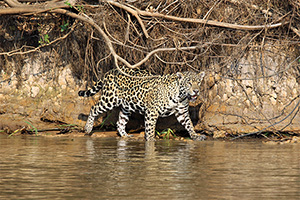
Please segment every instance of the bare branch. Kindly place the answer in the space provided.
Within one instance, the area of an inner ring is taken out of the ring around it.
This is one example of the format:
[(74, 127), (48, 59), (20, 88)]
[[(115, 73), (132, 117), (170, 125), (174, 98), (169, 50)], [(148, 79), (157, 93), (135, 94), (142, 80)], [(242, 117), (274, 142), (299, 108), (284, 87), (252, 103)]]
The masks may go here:
[(154, 12), (143, 11), (136, 8), (134, 10), (130, 8), (129, 7), (119, 3), (111, 0), (107, 0), (108, 3), (123, 9), (133, 14), (134, 15), (139, 15), (151, 17), (156, 17), (176, 21), (205, 24), (213, 26), (241, 30), (259, 30), (267, 28), (270, 29), (279, 27), (289, 23), (288, 21), (280, 22), (275, 24), (259, 25), (255, 26), (243, 25), (233, 24), (224, 22), (220, 22), (211, 20), (198, 19), (192, 18), (185, 18), (172, 16)]
[[(8, 8), (0, 9), (0, 17), (1, 15), (22, 14), (29, 14), (40, 13), (52, 10), (59, 8), (69, 8), (69, 6), (65, 4), (66, 3), (59, 1), (61, 2), (57, 2), (53, 3), (51, 2), (44, 5), (31, 5), (21, 4), (21, 6), (19, 5), (13, 4), (11, 5), (16, 5), (11, 8)], [(5, 1), (9, 1), (11, 0), (7, 0)]]
[[(42, 4), (35, 5), (17, 4), (13, 2), (10, 1), (12, 0), (7, 0), (5, 1), (10, 2), (10, 4), (11, 8), (8, 8), (0, 9), (0, 17), (1, 15), (14, 14), (31, 14), (44, 12), (49, 11), (60, 8), (69, 8), (69, 5), (65, 4), (66, 3), (61, 1), (57, 2), (51, 2), (41, 5)], [(70, 1), (71, 6), (72, 5), (72, 1)]]
[(152, 51), (147, 54), (142, 60), (137, 63), (133, 65), (132, 65), (127, 61), (123, 58), (118, 55), (115, 51), (113, 47), (112, 43), (107, 34), (103, 31), (99, 25), (95, 23), (93, 19), (92, 19), (86, 15), (82, 16), (83, 15), (78, 15), (74, 13), (70, 12), (66, 10), (61, 9), (57, 9), (50, 12), (53, 12), (63, 14), (65, 14), (74, 18), (76, 18), (88, 23), (98, 30), (99, 32), (103, 37), (109, 49), (116, 61), (118, 60), (125, 64), (127, 67), (132, 68), (137, 68), (143, 64), (154, 54), (160, 52), (167, 51), (186, 50), (194, 50), (199, 48), (199, 46), (182, 47), (178, 48), (159, 48)]
[(22, 5), (21, 3), (20, 3), (16, 0), (4, 0), (4, 2), (5, 2), (11, 7), (16, 7)]

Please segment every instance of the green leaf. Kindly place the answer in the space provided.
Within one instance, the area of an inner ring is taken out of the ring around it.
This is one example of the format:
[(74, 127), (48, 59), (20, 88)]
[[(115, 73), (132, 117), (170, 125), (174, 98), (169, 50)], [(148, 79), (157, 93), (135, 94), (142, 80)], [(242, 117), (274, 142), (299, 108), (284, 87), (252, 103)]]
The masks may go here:
[(61, 32), (63, 32), (67, 30), (69, 25), (69, 22), (65, 23), (65, 21), (63, 21), (63, 25), (59, 26), (61, 27)]
[(66, 1), (63, 3), (67, 5), (71, 8), (73, 8), (70, 2), (69, 1)]
[(44, 38), (45, 43), (50, 43), (49, 36), (50, 35), (46, 34), (45, 33)]
[(24, 121), (32, 127), (33, 128), (29, 131), (33, 131), (34, 130), (37, 137), (38, 132), (36, 127), (33, 126), (30, 122), (26, 121)]
[(21, 130), (19, 129), (16, 130), (7, 137), (10, 137), (19, 132)]

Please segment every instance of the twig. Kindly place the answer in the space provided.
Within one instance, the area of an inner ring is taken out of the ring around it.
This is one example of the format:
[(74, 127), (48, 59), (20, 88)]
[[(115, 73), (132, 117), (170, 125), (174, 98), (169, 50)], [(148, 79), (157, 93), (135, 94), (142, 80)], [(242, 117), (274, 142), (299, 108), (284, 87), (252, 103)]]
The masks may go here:
[(186, 61), (186, 59), (184, 59), (184, 62), (170, 62), (166, 61), (161, 58), (156, 54), (155, 53), (155, 57), (163, 63), (167, 64), (178, 65), (182, 65), (194, 62), (196, 59), (197, 57), (198, 59), (198, 55), (194, 56), (195, 57), (191, 60)]
[[(118, 3), (119, 6), (117, 6), (125, 10), (130, 13), (134, 16), (135, 16), (139, 23), (143, 31), (143, 34), (144, 32), (146, 38), (149, 38), (150, 37), (147, 31), (143, 22), (139, 16), (139, 13), (133, 9), (129, 7), (122, 4), (120, 4)], [(115, 4), (111, 3), (109, 4), (113, 5)]]
[(300, 37), (300, 33), (299, 30), (292, 26), (290, 27), (293, 32), (299, 37)]
[(205, 20), (210, 14), (217, 4), (221, 2), (222, 1), (216, 1), (212, 7), (210, 9), (205, 15), (202, 19)]
[[(139, 51), (144, 52), (142, 53), (146, 53), (146, 51), (142, 50), (132, 46), (127, 45), (126, 46), (124, 41), (124, 43), (118, 40), (110, 34), (108, 30), (107, 29), (106, 24), (103, 20), (103, 26), (104, 30), (108, 36), (112, 39), (111, 42), (115, 44), (123, 46), (129, 48)], [(144, 49), (146, 49), (145, 47)]]

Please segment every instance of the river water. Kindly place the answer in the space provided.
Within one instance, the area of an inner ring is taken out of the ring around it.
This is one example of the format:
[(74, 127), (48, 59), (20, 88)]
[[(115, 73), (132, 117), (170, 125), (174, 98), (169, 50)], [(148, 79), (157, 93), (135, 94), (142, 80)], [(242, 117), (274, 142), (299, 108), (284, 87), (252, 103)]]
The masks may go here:
[(127, 141), (116, 138), (94, 138), (86, 137), (76, 138), (60, 137), (50, 138), (46, 137), (18, 136), (7, 138), (7, 136), (0, 136), (0, 199), (275, 199), (300, 199), (300, 144), (270, 145), (264, 144), (260, 141), (240, 142), (206, 141), (202, 142), (165, 140), (155, 142)]

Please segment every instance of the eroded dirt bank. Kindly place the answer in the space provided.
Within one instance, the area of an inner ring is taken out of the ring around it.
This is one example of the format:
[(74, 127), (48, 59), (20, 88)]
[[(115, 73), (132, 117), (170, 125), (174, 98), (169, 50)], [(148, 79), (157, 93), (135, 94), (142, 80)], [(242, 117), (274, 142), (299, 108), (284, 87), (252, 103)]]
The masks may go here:
[[(282, 77), (272, 77), (267, 80), (258, 80), (262, 83), (255, 84), (253, 80), (244, 80), (240, 81), (241, 86), (238, 82), (224, 78), (219, 75), (212, 72), (207, 74), (202, 85), (204, 88), (201, 95), (195, 105), (191, 105), (190, 112), (197, 131), (204, 131), (215, 138), (232, 136), (259, 131), (268, 132), (274, 132), (279, 135), (283, 132), (287, 133), (300, 134), (300, 116), (296, 112), (299, 107), (299, 85), (295, 77), (290, 74)], [(80, 129), (84, 126), (90, 107), (97, 102), (97, 100), (101, 94), (97, 95), (93, 98), (86, 98), (78, 97), (77, 93), (85, 84), (72, 75), (69, 65), (59, 71), (50, 70), (44, 73), (40, 65), (39, 60), (33, 60), (29, 59), (23, 68), (22, 77), (23, 81), (21, 86), (17, 87), (18, 81), (14, 73), (8, 74), (2, 72), (1, 76), (5, 79), (1, 82), (0, 101), (0, 129), (2, 130), (7, 128), (12, 130), (31, 127), (29, 123), (38, 129), (56, 128), (58, 124), (75, 125)], [(157, 126), (158, 130), (169, 128), (179, 131), (183, 129), (179, 124), (174, 117), (160, 119)], [(113, 111), (106, 114), (96, 122), (95, 126), (100, 125), (104, 118), (106, 125), (114, 126), (117, 119), (118, 109), (114, 109)], [(143, 130), (143, 116), (139, 115), (133, 115), (128, 126), (129, 129), (138, 129)], [(251, 72), (249, 67), (242, 68), (245, 74), (250, 74)], [(54, 73), (59, 75), (53, 80)], [(271, 74), (274, 72), (266, 72)]]

